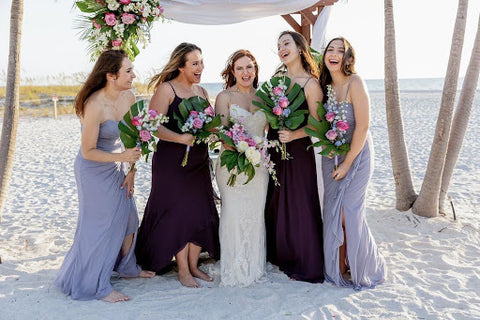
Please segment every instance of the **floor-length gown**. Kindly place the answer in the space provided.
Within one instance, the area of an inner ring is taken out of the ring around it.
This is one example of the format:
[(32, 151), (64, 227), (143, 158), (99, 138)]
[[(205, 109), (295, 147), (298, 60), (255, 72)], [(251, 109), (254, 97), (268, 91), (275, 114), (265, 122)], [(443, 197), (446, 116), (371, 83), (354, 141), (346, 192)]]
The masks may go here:
[[(131, 248), (125, 256), (121, 258), (121, 247), (125, 237), (137, 231), (139, 221), (134, 200), (126, 197), (126, 189), (120, 189), (125, 177), (121, 162), (98, 162), (84, 159), (80, 149), (75, 160), (74, 168), (79, 198), (79, 215), (73, 244), (66, 256), (55, 281), (56, 285), (66, 294), (70, 295), (72, 299), (82, 300), (99, 299), (106, 297), (113, 291), (110, 281), (113, 271), (118, 272), (119, 276), (137, 277), (142, 269), (136, 264), (134, 252), (135, 242), (135, 237)], [(108, 152), (121, 152), (122, 148), (117, 121), (108, 120), (101, 124), (97, 144), (97, 149)]]
[[(324, 282), (324, 264), (322, 238), (322, 224), (316, 177), (316, 169), (313, 148), (307, 149), (312, 143), (310, 137), (304, 137), (290, 142), (286, 144), (287, 151), (293, 159), (282, 161), (280, 152), (271, 152), (271, 158), (275, 164), (276, 174), (281, 186), (275, 186), (273, 180), (269, 181), (265, 214), (267, 239), (267, 259), (276, 265), (292, 279), (311, 282)], [(269, 140), (278, 140), (278, 130), (270, 129), (267, 136)], [(309, 110), (306, 100), (298, 109)], [(307, 125), (307, 117), (306, 116), (300, 127)]]
[[(145, 269), (161, 273), (171, 264), (173, 256), (183, 249), (189, 242), (202, 247), (202, 251), (207, 251), (212, 258), (218, 258), (219, 254), (218, 225), (219, 219), (214, 200), (214, 193), (211, 181), (208, 148), (205, 143), (197, 144), (190, 148), (187, 165), (183, 168), (181, 164), (186, 150), (186, 145), (172, 142), (168, 142), (159, 140), (152, 161), (152, 187), (138, 235), (137, 244), (135, 250), (139, 264)], [(175, 97), (168, 109), (167, 115), (170, 121), (164, 126), (175, 132), (181, 133), (173, 114), (179, 112), (178, 107), (182, 100), (175, 92)]]
[[(251, 181), (244, 185), (247, 179), (246, 175), (242, 174), (238, 176), (234, 187), (228, 186), (227, 182), (230, 175), (225, 166), (221, 168), (219, 156), (217, 163), (216, 177), (222, 200), (219, 234), (220, 238), (221, 254), (220, 267), (221, 285), (246, 287), (256, 282), (264, 280), (266, 259), (265, 229), (264, 212), (269, 175), (266, 169), (262, 166), (255, 168), (255, 176)], [(242, 122), (248, 134), (264, 138), (266, 122), (265, 114), (259, 111), (252, 113), (234, 104), (230, 106), (230, 116)]]
[[(386, 274), (386, 267), (384, 259), (378, 250), (374, 239), (369, 230), (365, 217), (365, 197), (369, 180), (373, 169), (373, 146), (369, 132), (364, 147), (357, 156), (346, 177), (339, 181), (333, 180), (332, 173), (334, 166), (334, 159), (323, 157), (322, 164), (324, 187), (324, 205), (323, 209), (325, 266), (326, 280), (339, 286), (352, 287), (358, 290), (365, 288), (372, 288), (384, 281)], [(340, 273), (339, 264), (339, 247), (343, 244), (344, 236), (342, 225), (342, 207), (345, 215), (345, 230), (347, 242), (347, 260), (351, 275), (351, 281), (345, 280)], [(346, 112), (346, 120), (349, 124), (349, 128), (346, 133), (345, 138), (350, 144), (355, 127), (355, 122), (353, 105), (343, 100), (343, 107)], [(344, 160), (344, 156), (338, 156), (338, 164)]]

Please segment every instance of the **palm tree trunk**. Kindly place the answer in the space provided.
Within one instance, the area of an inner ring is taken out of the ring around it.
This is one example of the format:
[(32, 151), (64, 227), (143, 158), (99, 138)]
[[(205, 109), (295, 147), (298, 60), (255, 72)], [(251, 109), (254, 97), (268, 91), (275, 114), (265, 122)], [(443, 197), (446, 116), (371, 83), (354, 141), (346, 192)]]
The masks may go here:
[(480, 68), (480, 19), (479, 19), (475, 41), (471, 57), (464, 80), (463, 86), (454, 117), (447, 151), (445, 164), (443, 172), (442, 179), (439, 201), (439, 210), (442, 214), (445, 212), (444, 205), (446, 196), (453, 173), (454, 168), (458, 159), (459, 155), (468, 125), (475, 95), (479, 78)]
[(413, 206), (412, 211), (416, 214), (426, 217), (433, 217), (438, 215), (439, 199), (442, 176), (450, 133), (452, 115), (454, 107), (454, 102), (457, 88), (460, 63), (465, 31), (468, 4), (468, 0), (459, 0), (459, 4), (456, 19), (446, 76), (443, 91), (441, 105), (437, 122), (437, 126), (425, 176), (419, 196)]
[(23, 16), (23, 0), (12, 0), (10, 24), (10, 40), (9, 55), (7, 77), (5, 106), (4, 115), (0, 145), (0, 223), (1, 221), (1, 215), (6, 196), (8, 185), (12, 170), (14, 155), (19, 109), (20, 64), (21, 27)]
[(417, 196), (413, 186), (409, 163), (408, 152), (405, 141), (403, 123), (399, 95), (396, 56), (395, 33), (392, 0), (385, 0), (384, 4), (385, 9), (385, 90), (386, 112), (389, 140), (391, 159), (396, 191), (396, 209), (402, 211), (410, 209)]

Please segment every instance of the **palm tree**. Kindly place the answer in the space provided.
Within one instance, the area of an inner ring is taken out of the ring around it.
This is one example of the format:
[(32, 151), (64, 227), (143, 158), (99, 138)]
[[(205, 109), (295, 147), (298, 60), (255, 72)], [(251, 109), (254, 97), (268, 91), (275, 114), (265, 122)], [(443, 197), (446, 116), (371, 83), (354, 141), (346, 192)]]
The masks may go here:
[(470, 60), (464, 80), (462, 89), (452, 124), (451, 132), (448, 145), (444, 169), (443, 171), (439, 202), (439, 213), (445, 213), (444, 206), (446, 196), (457, 160), (460, 152), (467, 128), (479, 78), (480, 66), (480, 19), (479, 19), (475, 41)]
[(426, 217), (433, 217), (438, 215), (440, 190), (442, 178), (442, 174), (444, 166), (451, 126), (451, 122), (454, 106), (455, 95), (456, 95), (460, 63), (465, 31), (468, 4), (468, 0), (459, 0), (459, 3), (452, 42), (443, 91), (441, 105), (437, 122), (437, 126), (424, 180), (419, 196), (413, 205), (412, 210), (415, 214)]
[(393, 10), (392, 0), (385, 0), (385, 50), (385, 69), (385, 90), (386, 112), (388, 127), (389, 142), (393, 173), (396, 187), (396, 209), (400, 211), (405, 211), (411, 208), (417, 196), (413, 186), (408, 156), (408, 152), (405, 141), (402, 116), (399, 95), (396, 56), (395, 34)]
[(1, 220), (1, 214), (12, 170), (14, 155), (17, 127), (19, 108), (20, 65), (21, 28), (23, 16), (23, 0), (12, 0), (10, 26), (10, 38), (9, 55), (7, 77), (5, 106), (2, 133), (0, 143), (0, 222)]

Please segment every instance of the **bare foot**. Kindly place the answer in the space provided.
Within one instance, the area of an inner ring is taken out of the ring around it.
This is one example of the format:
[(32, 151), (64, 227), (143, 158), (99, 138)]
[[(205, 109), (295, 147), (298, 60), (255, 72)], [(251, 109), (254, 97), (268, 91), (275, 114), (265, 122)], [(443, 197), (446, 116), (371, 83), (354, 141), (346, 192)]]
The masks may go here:
[(179, 277), (178, 275), (179, 280), (182, 285), (187, 287), (196, 288), (200, 287), (198, 283), (194, 280), (193, 276), (189, 273), (179, 273)]
[(156, 276), (156, 273), (154, 271), (142, 270), (138, 276), (140, 278), (151, 278)]
[(351, 273), (348, 271), (344, 273), (343, 272), (342, 276), (345, 281), (351, 282), (352, 280)]
[(213, 280), (214, 279), (207, 274), (201, 271), (200, 269), (196, 268), (190, 270), (192, 275), (195, 277), (205, 281), (212, 282)]
[(114, 289), (111, 293), (104, 298), (100, 299), (107, 302), (113, 303), (130, 300), (130, 298), (122, 293), (115, 290)]

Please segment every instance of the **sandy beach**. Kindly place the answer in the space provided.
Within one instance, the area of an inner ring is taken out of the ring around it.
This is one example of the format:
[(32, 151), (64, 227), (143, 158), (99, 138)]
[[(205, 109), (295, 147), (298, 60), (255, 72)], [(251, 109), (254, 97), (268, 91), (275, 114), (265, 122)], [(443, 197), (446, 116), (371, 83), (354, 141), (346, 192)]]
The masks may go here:
[[(58, 290), (53, 284), (53, 280), (73, 239), (77, 220), (78, 208), (77, 192), (73, 172), (73, 162), (80, 145), (80, 124), (74, 116), (62, 116), (58, 119), (22, 117), (19, 121), (14, 168), (0, 227), (0, 319), (361, 319), (480, 319), (480, 140), (480, 99), (477, 94), (467, 134), (449, 191), (458, 218), (455, 222), (451, 211), (444, 217), (426, 219), (407, 212), (395, 211), (395, 193), (389, 151), (383, 92), (371, 92), (371, 129), (375, 150), (375, 171), (369, 187), (366, 216), (372, 233), (387, 263), (388, 275), (386, 282), (372, 290), (356, 291), (327, 284), (314, 284), (291, 281), (276, 267), (268, 263), (267, 281), (247, 288), (220, 288), (218, 276), (213, 283), (201, 282), (202, 288), (190, 289), (181, 286), (174, 271), (151, 279), (112, 279), (113, 287), (132, 297), (130, 302), (111, 304), (100, 301), (73, 301)], [(406, 136), (415, 188), (419, 191), (428, 160), (442, 92), (405, 92), (401, 95)], [(139, 166), (136, 183), (136, 199), (140, 220), (150, 191), (150, 163), (141, 162)], [(212, 268), (210, 264), (201, 268)]]

